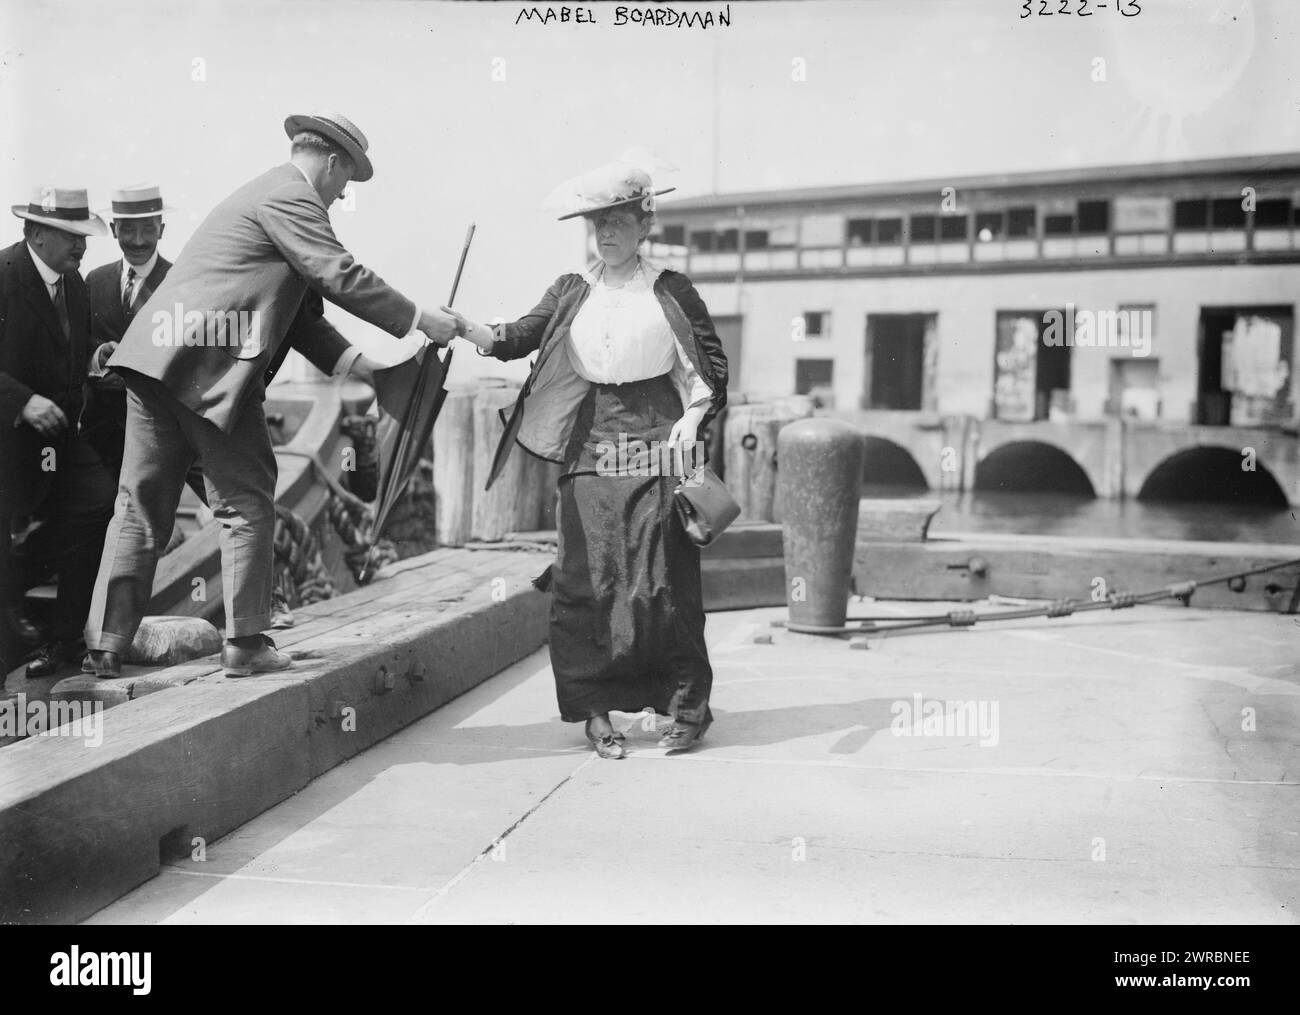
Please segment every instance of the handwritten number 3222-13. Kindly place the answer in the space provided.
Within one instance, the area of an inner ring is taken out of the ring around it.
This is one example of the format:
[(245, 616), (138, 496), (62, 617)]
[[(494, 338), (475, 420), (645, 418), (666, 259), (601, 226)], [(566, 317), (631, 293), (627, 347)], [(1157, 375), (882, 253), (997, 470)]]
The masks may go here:
[[(1089, 10), (1090, 4), (1099, 9), (1105, 9), (1110, 5), (1096, 3), (1096, 0), (1077, 0), (1078, 6), (1075, 10), (1071, 10), (1071, 0), (1035, 0), (1039, 5), (1037, 12), (1032, 11), (1034, 0), (1022, 0), (1020, 19), (1028, 18), (1035, 13), (1041, 16), (1050, 16), (1054, 14), (1075, 14), (1082, 17), (1092, 16), (1095, 11)], [(1113, 6), (1122, 16), (1131, 17), (1142, 13), (1138, 0), (1114, 0)], [(1050, 8), (1055, 4), (1059, 4), (1057, 11)]]

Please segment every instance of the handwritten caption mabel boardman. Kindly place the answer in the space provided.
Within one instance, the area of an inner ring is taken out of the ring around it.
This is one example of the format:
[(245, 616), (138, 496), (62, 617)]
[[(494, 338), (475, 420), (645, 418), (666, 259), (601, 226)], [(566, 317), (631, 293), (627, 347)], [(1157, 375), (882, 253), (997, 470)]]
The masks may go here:
[(602, 19), (597, 21), (594, 8), (564, 6), (522, 7), (515, 23), (530, 22), (542, 24), (588, 24), (611, 23), (615, 26), (634, 25), (645, 26), (710, 29), (716, 27), (729, 27), (731, 23), (730, 5), (726, 4), (716, 11), (679, 10), (668, 6), (638, 7), (616, 6), (612, 12), (612, 22), (606, 19), (607, 11), (602, 9)]

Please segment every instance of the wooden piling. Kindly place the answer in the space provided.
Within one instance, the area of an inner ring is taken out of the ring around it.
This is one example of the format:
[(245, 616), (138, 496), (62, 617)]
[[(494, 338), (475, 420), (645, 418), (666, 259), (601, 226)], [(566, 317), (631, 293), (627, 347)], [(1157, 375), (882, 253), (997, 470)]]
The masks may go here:
[(462, 546), (470, 540), (475, 489), (474, 478), (474, 405), (477, 389), (469, 388), (450, 389), (433, 432), (433, 479), (436, 502), (436, 532), (439, 545), (455, 547)]
[(489, 491), (485, 489), (496, 448), (504, 428), (499, 415), (503, 409), (508, 417), (519, 394), (520, 386), (516, 384), (478, 390), (473, 400), (473, 500), (471, 529), (473, 539), (488, 542), (500, 541), (508, 532), (535, 529), (541, 506), (538, 497), (538, 478), (529, 456), (517, 448), (512, 452), (503, 471)]
[(781, 428), (793, 420), (812, 416), (812, 401), (805, 396), (790, 396), (775, 400), (729, 406), (724, 435), (724, 463), (727, 486), (741, 507), (740, 521), (756, 521), (771, 522), (780, 520), (780, 508), (776, 501), (777, 437)]

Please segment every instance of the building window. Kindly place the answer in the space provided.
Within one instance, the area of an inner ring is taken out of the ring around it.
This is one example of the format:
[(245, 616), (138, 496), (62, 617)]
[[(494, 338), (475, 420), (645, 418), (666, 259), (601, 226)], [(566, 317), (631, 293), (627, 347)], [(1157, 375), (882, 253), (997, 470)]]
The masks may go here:
[(808, 311), (803, 314), (804, 328), (804, 337), (809, 339), (824, 338), (830, 338), (830, 311)]
[(685, 246), (686, 242), (685, 227), (682, 225), (667, 225), (662, 228), (660, 237), (658, 242), (668, 246)]
[(945, 242), (956, 242), (965, 241), (968, 236), (968, 220), (966, 216), (946, 216), (941, 219), (940, 232), (941, 240)]
[(1255, 229), (1287, 229), (1291, 227), (1292, 213), (1291, 200), (1284, 198), (1278, 199), (1264, 199), (1257, 202), (1255, 210)]
[(1246, 223), (1246, 213), (1241, 200), (1236, 198), (1214, 199), (1211, 203), (1211, 224), (1214, 229), (1245, 229)]
[(1070, 214), (1049, 214), (1044, 217), (1044, 226), (1043, 231), (1045, 236), (1072, 236), (1074, 231), (1074, 216)]
[(1078, 230), (1079, 235), (1088, 235), (1103, 234), (1109, 231), (1110, 213), (1109, 201), (1103, 200), (1092, 200), (1090, 201), (1079, 201), (1077, 210)]
[(811, 396), (816, 407), (831, 407), (833, 403), (832, 389), (834, 360), (829, 359), (797, 359), (795, 363), (795, 380), (796, 394)]
[(1203, 231), (1207, 229), (1209, 222), (1209, 214), (1208, 201), (1202, 198), (1187, 200), (1182, 200), (1175, 202), (1174, 211), (1174, 231)]
[(699, 252), (709, 252), (715, 250), (715, 234), (711, 231), (706, 231), (702, 232), (692, 232), (690, 237), (691, 241), (691, 250)]
[(975, 217), (975, 231), (976, 239), (982, 243), (986, 243), (1005, 238), (1005, 228), (1006, 214), (1002, 211), (987, 211), (977, 213)]
[(1036, 236), (1037, 214), (1037, 209), (1031, 206), (1010, 208), (1007, 213), (1007, 235), (1012, 238), (1031, 238)]
[(846, 225), (846, 235), (848, 244), (853, 247), (870, 245), (872, 241), (872, 230), (873, 220), (869, 218), (849, 219)]
[(902, 219), (898, 217), (891, 218), (876, 219), (876, 243), (881, 246), (898, 245), (902, 243)]
[(926, 243), (935, 241), (937, 237), (937, 216), (929, 214), (912, 215), (909, 222), (911, 243)]

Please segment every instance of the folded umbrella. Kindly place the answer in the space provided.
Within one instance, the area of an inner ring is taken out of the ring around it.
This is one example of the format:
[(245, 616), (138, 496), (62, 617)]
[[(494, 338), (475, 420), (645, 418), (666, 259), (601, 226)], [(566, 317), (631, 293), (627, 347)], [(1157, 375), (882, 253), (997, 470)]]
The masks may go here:
[[(391, 513), (410, 480), (430, 439), (433, 427), (447, 396), (445, 384), (453, 353), (450, 346), (441, 358), (430, 343), (409, 359), (394, 366), (374, 371), (374, 385), (381, 416), (376, 435), (380, 461), (380, 476), (374, 525), (372, 529), (370, 550), (358, 576), (359, 583), (365, 584), (373, 577), (372, 560), (375, 546)], [(452, 307), (476, 226), (471, 223), (467, 232), (447, 306)]]

